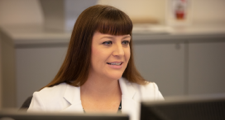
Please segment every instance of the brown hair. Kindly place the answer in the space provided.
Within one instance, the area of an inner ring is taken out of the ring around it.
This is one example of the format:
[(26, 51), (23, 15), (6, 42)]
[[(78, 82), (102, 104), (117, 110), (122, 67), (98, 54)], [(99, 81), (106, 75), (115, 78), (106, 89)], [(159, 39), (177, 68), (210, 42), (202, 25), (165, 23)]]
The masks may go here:
[[(71, 37), (66, 56), (64, 61), (60, 69), (55, 77), (46, 87), (53, 86), (63, 82), (76, 86), (80, 86), (84, 84), (88, 77), (88, 73), (90, 66), (91, 62), (91, 52), (92, 38), (95, 31), (98, 31), (102, 33), (106, 33), (114, 35), (121, 35), (130, 34), (132, 37), (132, 29), (133, 27), (132, 22), (126, 14), (120, 10), (114, 7), (106, 5), (96, 5), (88, 8), (81, 13), (78, 18), (74, 26)], [(130, 45), (131, 52), (131, 56), (127, 66), (122, 76), (131, 82), (141, 84), (145, 84), (145, 80), (141, 76), (136, 69), (134, 63), (132, 48), (132, 39)]]

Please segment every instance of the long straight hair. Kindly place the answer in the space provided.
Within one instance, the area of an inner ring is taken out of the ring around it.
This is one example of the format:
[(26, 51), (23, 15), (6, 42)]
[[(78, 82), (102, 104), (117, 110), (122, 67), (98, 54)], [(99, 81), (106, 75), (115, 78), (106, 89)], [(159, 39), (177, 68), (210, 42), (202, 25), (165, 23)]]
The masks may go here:
[[(101, 33), (115, 35), (123, 35), (130, 34), (132, 37), (132, 31), (133, 25), (130, 19), (125, 13), (118, 9), (114, 7), (106, 5), (96, 5), (88, 8), (81, 13), (78, 18), (74, 26), (71, 37), (66, 56), (64, 61), (60, 69), (54, 79), (47, 85), (44, 87), (50, 87), (59, 84), (63, 82), (70, 84), (74, 86), (82, 86), (86, 81), (88, 77), (89, 71), (91, 64), (91, 52), (92, 40), (94, 32), (98, 31)], [(130, 59), (126, 68), (122, 76), (131, 82), (139, 84), (144, 84), (146, 83), (137, 70), (134, 64), (132, 45), (132, 39), (130, 42), (130, 48), (131, 54)]]

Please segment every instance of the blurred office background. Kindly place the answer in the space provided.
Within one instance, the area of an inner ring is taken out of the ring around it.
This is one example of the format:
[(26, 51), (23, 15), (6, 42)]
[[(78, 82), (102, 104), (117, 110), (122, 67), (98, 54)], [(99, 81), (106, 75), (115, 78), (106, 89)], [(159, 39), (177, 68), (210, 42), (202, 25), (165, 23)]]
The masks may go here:
[(160, 90), (165, 97), (193, 95), (218, 94), (225, 93), (225, 13), (225, 0), (189, 0), (187, 12), (188, 16), (185, 21), (179, 20), (172, 23), (168, 22), (171, 18), (169, 16), (172, 12), (170, 4), (171, 0), (0, 0), (0, 108), (15, 107), (19, 108), (27, 97), (31, 96), (34, 91), (38, 90), (52, 80), (56, 74), (64, 59), (70, 38), (71, 31), (78, 15), (85, 9), (90, 6), (97, 4), (108, 4), (116, 7), (124, 11), (130, 16), (134, 23), (133, 37), (134, 45), (134, 54), (136, 66), (145, 79), (149, 81), (156, 82)]

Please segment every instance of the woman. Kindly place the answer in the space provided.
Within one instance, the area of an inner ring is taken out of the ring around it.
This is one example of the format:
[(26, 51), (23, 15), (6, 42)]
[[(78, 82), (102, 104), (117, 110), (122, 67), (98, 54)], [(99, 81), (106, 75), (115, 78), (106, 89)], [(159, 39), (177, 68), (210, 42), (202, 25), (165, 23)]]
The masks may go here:
[(155, 83), (147, 82), (143, 79), (134, 66), (132, 47), (132, 23), (129, 17), (123, 12), (111, 6), (96, 5), (86, 9), (81, 13), (76, 22), (73, 30), (66, 57), (59, 71), (53, 81), (51, 82), (41, 90), (34, 93), (32, 101), (28, 111), (60, 111), (83, 112), (116, 112), (120, 111), (131, 114), (132, 119), (138, 119), (139, 103), (140, 100), (154, 100), (163, 99), (163, 98)]

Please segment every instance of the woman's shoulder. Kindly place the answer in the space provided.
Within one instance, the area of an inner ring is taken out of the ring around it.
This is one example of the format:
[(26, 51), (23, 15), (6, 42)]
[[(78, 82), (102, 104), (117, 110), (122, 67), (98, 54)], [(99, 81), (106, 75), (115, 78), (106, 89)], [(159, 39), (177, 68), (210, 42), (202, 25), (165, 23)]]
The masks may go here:
[(70, 85), (65, 83), (63, 83), (50, 87), (46, 87), (40, 90), (33, 93), (33, 97), (29, 108), (28, 110), (30, 111), (34, 111), (38, 110), (43, 111), (55, 111), (60, 110), (69, 105), (69, 102), (63, 97), (65, 97), (67, 93), (68, 95), (67, 91), (72, 91), (76, 89), (76, 87)]
[(36, 91), (35, 93), (43, 95), (47, 95), (51, 94), (54, 95), (54, 93), (60, 94), (58, 93), (63, 93), (69, 85), (65, 83), (60, 83), (60, 84), (50, 87), (45, 87), (39, 91)]
[(135, 88), (139, 89), (143, 92), (158, 92), (159, 90), (158, 85), (154, 82), (144, 81), (147, 82), (143, 85), (142, 85), (135, 83), (131, 83)]
[(158, 90), (158, 87), (156, 83), (154, 82), (145, 81), (145, 84), (143, 85), (131, 82), (125, 78), (122, 78), (119, 80), (123, 82), (121, 83), (128, 85), (126, 86), (131, 86), (136, 88), (139, 89), (147, 89)]
[(145, 81), (145, 85), (141, 85), (137, 84), (138, 85), (144, 89), (156, 91), (159, 90), (158, 86), (155, 82)]
[(133, 89), (136, 93), (137, 95), (143, 97), (141, 98), (152, 99), (163, 99), (163, 97), (156, 83), (154, 82), (145, 81), (146, 83), (145, 85), (141, 85), (136, 83), (131, 82), (124, 78), (120, 79), (125, 82), (123, 83), (126, 84), (128, 90), (129, 88), (130, 90)]
[(61, 100), (59, 99), (64, 97), (63, 96), (67, 93), (65, 92), (69, 90), (67, 89), (75, 89), (75, 87), (70, 85), (66, 83), (60, 83), (60, 84), (50, 87), (46, 87), (42, 89), (39, 91), (34, 92), (33, 94), (33, 98), (37, 99), (42, 98), (39, 100), (43, 101), (47, 101), (55, 99)]

